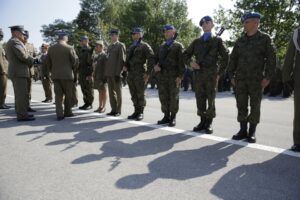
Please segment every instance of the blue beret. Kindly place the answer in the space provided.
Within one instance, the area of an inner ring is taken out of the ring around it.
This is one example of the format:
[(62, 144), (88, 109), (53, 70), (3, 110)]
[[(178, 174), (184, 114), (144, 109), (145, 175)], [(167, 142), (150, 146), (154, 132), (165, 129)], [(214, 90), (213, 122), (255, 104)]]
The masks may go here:
[(84, 40), (88, 40), (88, 36), (84, 35), (80, 37), (80, 41)]
[(163, 31), (174, 30), (175, 30), (175, 27), (172, 25), (170, 24), (168, 24), (163, 27)]
[(66, 32), (62, 31), (58, 32), (57, 34), (59, 38), (63, 38), (64, 36), (68, 36), (68, 34)]
[(261, 15), (259, 13), (255, 12), (247, 12), (249, 13), (245, 13), (241, 18), (241, 22), (244, 23), (244, 21), (250, 18), (255, 18), (260, 19), (261, 17)]
[(135, 33), (142, 33), (143, 31), (143, 29), (139, 27), (134, 27), (136, 28), (133, 28), (131, 32), (132, 34)]
[(205, 16), (200, 20), (199, 25), (202, 26), (204, 22), (208, 22), (209, 21), (213, 22), (213, 21), (212, 17), (208, 16)]
[(11, 30), (12, 31), (18, 31), (22, 33), (23, 34), (25, 34), (24, 28), (25, 27), (21, 25), (18, 25), (9, 27)]
[(109, 33), (111, 34), (109, 35), (116, 34), (118, 35), (119, 34), (119, 30), (117, 29), (111, 29)]

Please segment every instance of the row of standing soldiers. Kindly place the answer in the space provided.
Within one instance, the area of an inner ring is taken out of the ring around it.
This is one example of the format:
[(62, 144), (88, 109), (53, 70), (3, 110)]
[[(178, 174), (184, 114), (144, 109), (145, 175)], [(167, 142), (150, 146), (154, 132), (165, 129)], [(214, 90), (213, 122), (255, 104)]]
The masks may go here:
[[(158, 90), (161, 109), (164, 115), (156, 124), (167, 124), (172, 127), (176, 125), (176, 115), (179, 109), (179, 91), (186, 65), (191, 66), (194, 72), (194, 83), (197, 106), (197, 113), (200, 118), (200, 123), (192, 130), (209, 134), (213, 132), (212, 123), (216, 115), (215, 103), (216, 89), (219, 78), (227, 68), (229, 78), (234, 86), (238, 112), (237, 120), (240, 124), (240, 131), (231, 138), (237, 140), (245, 139), (250, 143), (256, 142), (255, 134), (257, 125), (260, 121), (260, 109), (263, 89), (269, 85), (270, 80), (274, 74), (276, 65), (276, 55), (275, 48), (270, 36), (258, 30), (261, 17), (259, 13), (251, 12), (243, 15), (241, 21), (244, 27), (244, 34), (236, 41), (229, 60), (228, 51), (221, 38), (211, 33), (214, 23), (210, 16), (203, 17), (200, 21), (204, 34), (192, 42), (186, 50), (176, 39), (176, 30), (174, 26), (168, 24), (163, 27), (165, 40), (155, 55), (149, 44), (142, 40), (143, 34), (142, 28), (137, 27), (132, 30), (133, 43), (126, 52), (125, 45), (118, 40), (119, 31), (115, 29), (110, 31), (111, 43), (108, 47), (106, 54), (103, 50), (103, 42), (98, 41), (95, 48), (98, 56), (93, 60), (87, 37), (82, 37), (82, 49), (79, 54), (79, 60), (73, 47), (67, 44), (68, 38), (66, 33), (60, 31), (58, 43), (50, 47), (44, 62), (49, 69), (54, 83), (55, 98), (57, 119), (61, 121), (65, 117), (73, 116), (72, 110), (74, 93), (74, 85), (77, 80), (76, 75), (79, 71), (79, 81), (83, 92), (84, 104), (80, 109), (90, 109), (93, 101), (93, 87), (105, 93), (108, 84), (111, 110), (107, 115), (116, 116), (121, 115), (122, 98), (121, 87), (122, 89), (121, 73), (128, 73), (127, 80), (134, 108), (134, 112), (127, 119), (142, 120), (146, 104), (145, 93), (145, 87), (152, 71), (154, 71), (158, 81)], [(34, 119), (28, 115), (24, 108), (21, 114), (18, 101), (21, 96), (18, 86), (27, 86), (26, 79), (20, 79), (20, 65), (28, 66), (33, 63), (33, 59), (28, 54), (18, 38), (14, 36), (7, 44), (7, 51), (9, 63), (9, 75), (13, 82), (15, 94), (17, 118), (21, 121)], [(299, 130), (299, 107), (295, 104), (294, 143), (292, 150), (300, 151)], [(295, 65), (289, 64), (290, 73), (284, 72), (284, 81), (290, 81), (292, 73), (295, 80), (295, 101), (299, 98), (296, 89), (298, 85), (298, 74), (292, 72), (293, 66), (299, 67), (299, 51), (295, 51), (297, 56)], [(102, 102), (97, 110), (102, 113), (105, 106)], [(17, 32), (22, 32), (22, 28), (18, 27)], [(16, 51), (20, 54), (15, 57)], [(20, 63), (14, 63), (16, 59)], [(12, 33), (17, 35), (12, 29)]]

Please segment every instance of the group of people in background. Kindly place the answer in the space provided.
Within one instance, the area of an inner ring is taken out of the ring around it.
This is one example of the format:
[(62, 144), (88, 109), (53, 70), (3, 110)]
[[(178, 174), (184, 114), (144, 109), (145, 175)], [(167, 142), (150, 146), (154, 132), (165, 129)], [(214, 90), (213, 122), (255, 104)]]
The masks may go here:
[[(176, 116), (179, 110), (179, 93), (186, 68), (191, 69), (193, 74), (193, 87), (195, 92), (197, 111), (199, 122), (192, 130), (196, 132), (213, 133), (213, 120), (216, 116), (215, 100), (218, 81), (225, 73), (234, 88), (238, 113), (237, 119), (240, 124), (240, 130), (232, 137), (233, 141), (246, 139), (249, 143), (256, 143), (256, 128), (260, 121), (260, 108), (264, 89), (268, 86), (275, 73), (276, 65), (276, 49), (270, 36), (260, 31), (259, 27), (261, 15), (255, 12), (247, 12), (240, 18), (244, 28), (244, 34), (236, 40), (231, 55), (220, 37), (211, 33), (214, 26), (213, 19), (209, 16), (205, 16), (201, 19), (199, 24), (203, 31), (202, 35), (196, 39), (185, 49), (183, 45), (176, 40), (177, 35), (176, 28), (170, 24), (164, 25), (163, 30), (165, 42), (154, 52), (149, 44), (143, 40), (144, 31), (140, 26), (132, 29), (131, 35), (133, 43), (126, 49), (125, 45), (119, 41), (119, 30), (111, 29), (109, 33), (111, 42), (106, 48), (103, 41), (96, 41), (95, 46), (91, 47), (88, 36), (83, 35), (80, 39), (81, 49), (77, 52), (68, 42), (68, 34), (62, 31), (58, 33), (58, 42), (53, 45), (43, 44), (41, 48), (42, 54), (37, 60), (34, 49), (27, 41), (29, 34), (25, 31), (23, 26), (11, 26), (12, 38), (6, 43), (6, 49), (0, 48), (1, 71), (0, 104), (2, 110), (10, 107), (5, 104), (7, 74), (12, 81), (15, 95), (15, 109), (18, 121), (30, 121), (35, 120), (34, 116), (28, 113), (34, 111), (30, 106), (31, 80), (33, 64), (41, 63), (41, 78), (46, 98), (43, 102), (49, 103), (53, 101), (51, 85), (53, 81), (54, 89), (57, 120), (62, 120), (66, 117), (73, 117), (72, 108), (78, 104), (76, 85), (79, 81), (83, 97), (84, 104), (78, 109), (87, 110), (92, 109), (94, 98), (94, 89), (99, 91), (99, 106), (94, 112), (105, 113), (108, 92), (111, 109), (106, 115), (115, 116), (121, 115), (122, 107), (122, 75), (126, 74), (128, 86), (133, 104), (133, 112), (127, 119), (141, 121), (144, 117), (144, 109), (146, 105), (145, 90), (151, 74), (155, 74), (157, 82), (159, 98), (163, 115), (162, 119), (156, 122), (161, 125), (166, 124), (171, 127), (176, 126)], [(291, 149), (295, 151), (300, 151), (300, 113), (299, 109), (300, 65), (300, 30), (296, 29), (290, 42), (285, 60), (282, 74), (284, 83), (294, 81), (295, 110), (294, 127), (294, 144)]]

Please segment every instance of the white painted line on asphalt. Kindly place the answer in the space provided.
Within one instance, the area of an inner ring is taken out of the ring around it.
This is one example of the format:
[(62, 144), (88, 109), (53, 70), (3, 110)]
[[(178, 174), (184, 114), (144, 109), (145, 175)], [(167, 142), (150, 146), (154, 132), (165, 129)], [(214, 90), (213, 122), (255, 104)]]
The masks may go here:
[[(172, 127), (164, 126), (162, 126), (141, 121), (135, 121), (129, 120), (119, 117), (108, 116), (105, 114), (92, 112), (90, 111), (78, 110), (74, 110), (74, 113), (81, 113), (90, 115), (95, 116), (101, 116), (105, 118), (110, 119), (118, 120), (126, 122), (130, 124), (141, 126), (146, 126), (174, 133), (179, 133), (199, 138), (211, 140), (219, 142), (224, 142), (229, 144), (233, 144), (250, 148), (260, 150), (266, 151), (279, 154), (283, 154), (291, 156), (300, 158), (300, 153), (294, 152), (293, 151), (277, 147), (276, 147), (265, 145), (254, 143), (256, 144), (252, 144), (242, 141), (238, 141), (213, 135), (203, 134), (185, 130)], [(31, 102), (34, 102), (43, 105), (48, 105), (32, 99)], [(13, 98), (15, 97), (11, 95), (7, 95), (7, 97), (9, 97)], [(49, 102), (50, 106), (54, 107), (54, 104), (50, 103)]]

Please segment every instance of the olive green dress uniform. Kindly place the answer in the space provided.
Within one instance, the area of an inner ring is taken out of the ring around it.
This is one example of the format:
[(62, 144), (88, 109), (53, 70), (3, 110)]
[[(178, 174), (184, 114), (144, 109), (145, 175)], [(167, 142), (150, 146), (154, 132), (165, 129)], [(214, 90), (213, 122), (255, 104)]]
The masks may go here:
[(293, 132), (293, 136), (294, 144), (299, 145), (300, 145), (300, 29), (298, 28), (294, 33), (294, 37), (290, 40), (289, 44), (285, 58), (282, 75), (283, 75), (283, 81), (284, 83), (288, 82), (293, 79), (292, 78), (293, 76), (294, 88), (294, 113)]
[(33, 65), (34, 59), (29, 54), (23, 42), (16, 38), (11, 38), (6, 45), (6, 51), (9, 64), (8, 69), (8, 76), (12, 81), (14, 90), (15, 98), (15, 110), (17, 115), (17, 119), (21, 120), (22, 119), (28, 118), (27, 108), (29, 104), (28, 87), (28, 82), (30, 77), (29, 66)]
[(127, 53), (127, 57), (126, 63), (128, 70), (128, 74), (127, 81), (133, 104), (135, 109), (135, 113), (143, 113), (146, 103), (145, 94), (145, 90), (147, 83), (144, 82), (144, 76), (146, 73), (149, 77), (151, 74), (151, 72), (155, 63), (155, 58), (154, 53), (152, 49), (149, 44), (141, 40), (137, 45), (132, 45), (128, 48)]
[(177, 87), (176, 82), (176, 77), (182, 78), (185, 70), (185, 67), (183, 58), (183, 54), (184, 48), (182, 44), (176, 41), (175, 41), (170, 45), (165, 44), (161, 45), (156, 56), (156, 60), (159, 61), (159, 65), (162, 70), (156, 74), (158, 82), (158, 87), (159, 99), (161, 103), (161, 109), (165, 116), (176, 116), (179, 109), (179, 95), (180, 87), (181, 86)]
[(86, 77), (94, 75), (93, 74), (93, 70), (92, 63), (93, 65), (92, 55), (92, 51), (91, 47), (87, 46), (88, 47), (82, 47), (79, 53), (79, 84), (80, 84), (83, 96), (84, 104), (87, 105), (91, 105), (93, 104), (94, 96), (93, 85), (93, 81), (92, 79), (88, 80), (86, 80)]
[[(229, 58), (228, 51), (225, 46), (221, 38), (216, 36), (212, 36), (206, 41), (204, 40), (202, 35), (202, 37), (195, 39), (186, 50), (184, 54), (186, 64), (189, 65), (193, 56), (195, 56), (196, 61), (200, 66), (199, 70), (194, 70), (194, 81), (195, 93), (197, 105), (197, 114), (203, 119), (211, 120), (216, 117), (215, 104), (216, 91), (217, 81), (216, 79), (218, 75), (222, 76), (227, 67)], [(220, 68), (217, 64), (219, 58)]]
[[(275, 48), (270, 36), (262, 32), (258, 31), (252, 36), (248, 36), (245, 34), (237, 40), (232, 51), (229, 64), (228, 71), (230, 78), (234, 78), (236, 86), (235, 89), (236, 99), (238, 111), (238, 115), (237, 120), (242, 123), (246, 122), (250, 122), (250, 126), (252, 124), (257, 125), (260, 121), (260, 110), (262, 95), (262, 91), (261, 82), (264, 78), (270, 80), (273, 75), (275, 71), (276, 63), (276, 59)], [(250, 97), (250, 114), (248, 108), (248, 103)]]
[(94, 60), (95, 65), (94, 74), (93, 72), (94, 84), (94, 89), (100, 90), (104, 90), (107, 86), (107, 80), (105, 76), (106, 64), (106, 62), (107, 56), (105, 52), (101, 52)]
[[(49, 48), (48, 53), (46, 60), (47, 66), (49, 67), (54, 84), (55, 99), (56, 109), (56, 114), (58, 118), (62, 118), (65, 116), (72, 116), (72, 111), (71, 109), (73, 105), (73, 92), (74, 76), (73, 72), (78, 65), (78, 58), (75, 51), (73, 47), (67, 44), (59, 42)], [(63, 102), (64, 104), (64, 110), (63, 107)]]
[[(32, 88), (32, 79), (34, 76), (35, 75), (34, 68), (33, 64), (31, 65), (29, 65), (29, 69), (30, 75), (28, 83), (28, 90), (29, 102), (28, 107), (30, 107), (31, 94)], [(33, 44), (29, 43), (27, 43), (25, 44), (26, 50), (27, 50), (29, 55), (34, 58), (37, 56), (37, 52), (36, 51)]]
[(120, 114), (121, 113), (122, 101), (122, 95), (121, 91), (122, 87), (121, 76), (121, 72), (125, 63), (126, 57), (126, 48), (124, 44), (118, 41), (116, 43), (109, 45), (107, 51), (107, 55), (106, 70), (105, 75), (107, 78), (108, 82), (109, 94), (110, 104), (112, 109), (111, 113), (116, 113)]
[(6, 58), (5, 49), (4, 51), (3, 45), (4, 44), (0, 43), (0, 107), (5, 105), (5, 102), (7, 90), (7, 78), (8, 66), (8, 62)]
[(46, 63), (46, 60), (47, 54), (43, 54), (42, 56), (41, 54), (40, 60), (42, 65), (41, 66), (41, 79), (43, 87), (45, 94), (46, 100), (52, 101), (53, 97), (52, 96), (52, 83), (50, 71)]

